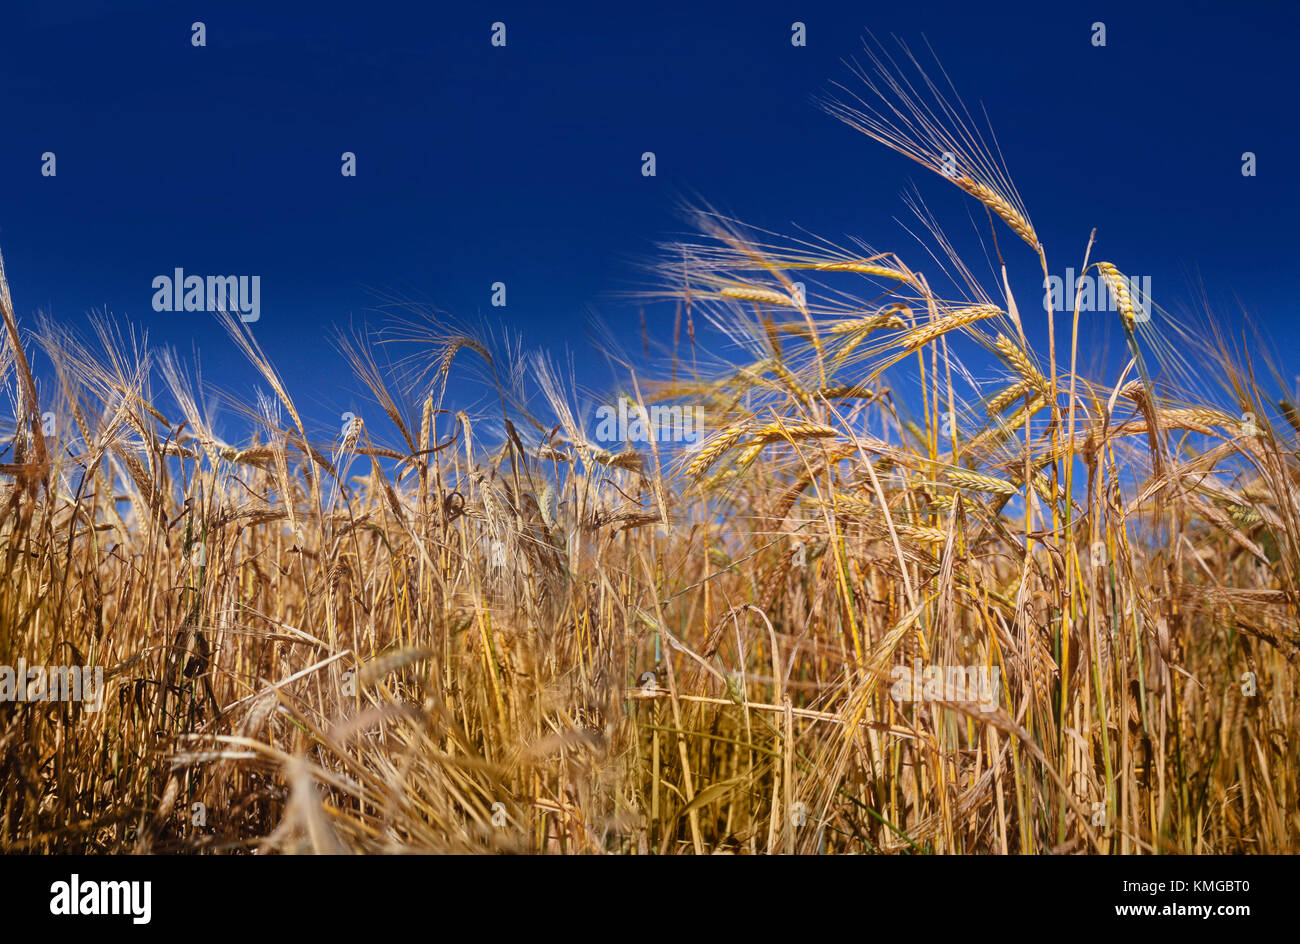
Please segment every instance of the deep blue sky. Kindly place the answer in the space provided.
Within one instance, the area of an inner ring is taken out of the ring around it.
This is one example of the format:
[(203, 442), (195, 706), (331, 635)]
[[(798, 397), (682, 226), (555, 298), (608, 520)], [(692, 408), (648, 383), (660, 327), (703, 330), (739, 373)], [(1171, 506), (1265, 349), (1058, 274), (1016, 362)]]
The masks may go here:
[[(487, 317), (520, 329), (530, 345), (574, 351), (592, 384), (607, 381), (585, 341), (592, 310), (639, 350), (637, 307), (614, 297), (644, 280), (636, 262), (683, 228), (676, 197), (695, 193), (734, 216), (787, 232), (795, 223), (835, 239), (852, 235), (917, 256), (895, 219), (908, 219), (899, 196), (913, 181), (962, 242), (969, 242), (969, 198), (821, 112), (810, 100), (847, 76), (840, 60), (859, 53), (864, 32), (931, 44), (968, 104), (987, 106), (1005, 157), (1056, 268), (1075, 264), (1091, 227), (1099, 227), (1099, 256), (1153, 279), (1158, 303), (1176, 312), (1197, 302), (1199, 279), (1226, 314), (1243, 311), (1286, 351), (1300, 343), (1292, 273), (1300, 256), (1300, 119), (1300, 6), (1290, 2), (838, 3), (798, 2), (384, 4), (84, 1), (17, 5), (0, 28), (0, 238), (18, 312), (83, 325), (90, 309), (104, 309), (186, 354), (199, 350), (207, 379), (238, 393), (252, 376), (209, 315), (153, 313), (151, 279), (178, 266), (193, 274), (259, 274), (263, 314), (254, 331), (308, 410), (324, 418), (363, 406), (327, 339), (332, 326), (377, 317), (375, 290), (420, 299), (465, 318)], [(489, 286), (508, 284), (509, 306), (491, 309)], [(358, 177), (339, 175), (342, 151), (358, 154)], [(40, 177), (40, 154), (57, 153), (58, 177)], [(790, 23), (807, 23), (808, 47), (790, 46)], [(1090, 46), (1090, 23), (1106, 22), (1108, 47)], [(657, 152), (658, 177), (640, 175), (640, 154)], [(191, 47), (190, 23), (206, 22), (207, 48)], [(1240, 175), (1241, 153), (1258, 154), (1258, 177)], [(507, 23), (508, 47), (490, 46), (490, 25)]]

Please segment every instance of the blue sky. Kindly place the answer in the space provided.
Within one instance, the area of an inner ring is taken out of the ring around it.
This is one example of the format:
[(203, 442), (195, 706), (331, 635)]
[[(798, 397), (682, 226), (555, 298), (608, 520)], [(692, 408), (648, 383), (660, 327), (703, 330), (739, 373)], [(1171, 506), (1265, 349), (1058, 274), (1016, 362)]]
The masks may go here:
[[(522, 331), (527, 345), (575, 354), (581, 378), (597, 388), (611, 379), (587, 341), (593, 312), (638, 351), (639, 310), (617, 294), (640, 287), (656, 242), (683, 233), (678, 197), (697, 194), (728, 214), (783, 232), (800, 226), (839, 241), (852, 235), (915, 255), (900, 195), (914, 183), (962, 246), (974, 247), (970, 198), (821, 112), (811, 100), (848, 76), (841, 60), (859, 53), (865, 31), (931, 45), (971, 109), (987, 108), (1007, 163), (1057, 268), (1076, 264), (1091, 228), (1099, 227), (1098, 257), (1152, 278), (1157, 303), (1176, 313), (1199, 304), (1201, 284), (1224, 317), (1248, 319), (1287, 353), (1300, 342), (1290, 273), (1300, 255), (1298, 6), (1292, 3), (818, 3), (812, 2), (403, 4), (111, 2), (21, 3), (0, 32), (0, 93), (5, 117), (0, 162), (0, 243), (20, 317), (41, 311), (74, 326), (98, 309), (187, 355), (198, 351), (208, 380), (238, 395), (254, 378), (209, 314), (153, 312), (151, 279), (181, 266), (190, 274), (260, 274), (263, 289), (256, 335), (313, 417), (367, 409), (328, 341), (334, 327), (386, 320), (373, 310), (391, 296), (426, 302), (469, 321), (484, 319)], [(650, 327), (664, 338), (671, 311), (650, 309)], [(508, 307), (491, 308), (491, 284), (506, 282)], [(340, 175), (341, 152), (357, 154), (357, 177)], [(493, 21), (507, 24), (506, 48), (489, 44)], [(1256, 152), (1258, 176), (1241, 176), (1242, 152)], [(206, 23), (207, 47), (192, 47), (190, 24)], [(57, 177), (41, 177), (41, 154), (56, 153)], [(793, 21), (806, 23), (807, 47), (790, 45)], [(656, 153), (657, 177), (642, 177), (640, 155)], [(1094, 21), (1107, 24), (1107, 47), (1090, 45)]]

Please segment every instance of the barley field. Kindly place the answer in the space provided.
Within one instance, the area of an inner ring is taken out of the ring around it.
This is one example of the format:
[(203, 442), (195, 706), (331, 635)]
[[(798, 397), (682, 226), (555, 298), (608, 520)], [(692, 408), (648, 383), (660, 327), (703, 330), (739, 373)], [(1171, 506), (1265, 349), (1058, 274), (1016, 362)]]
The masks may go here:
[[(102, 704), (9, 697), (0, 704), (0, 851), (97, 853), (484, 853), (1117, 854), (1294, 852), (1299, 838), (1300, 415), (1266, 352), (1181, 322), (1135, 290), (1125, 260), (1098, 258), (1092, 240), (1070, 264), (1108, 290), (1114, 313), (1083, 312), (1077, 292), (1057, 313), (1012, 286), (1037, 286), (1067, 262), (1050, 258), (997, 150), (952, 94), (906, 58), (872, 60), (828, 112), (956, 186), (968, 199), (989, 259), (962, 259), (924, 204), (914, 206), (929, 253), (767, 233), (702, 207), (691, 215), (698, 237), (663, 246), (645, 299), (677, 313), (677, 344), (648, 363), (627, 360), (619, 395), (640, 434), (689, 415), (698, 436), (597, 438), (591, 411), (555, 360), (441, 320), (414, 317), (342, 341), (343, 357), (378, 405), (368, 423), (312, 428), (248, 325), (225, 315), (230, 357), (247, 357), (270, 393), (235, 406), (250, 434), (233, 444), (214, 433), (207, 392), (189, 366), (104, 319), (92, 337), (17, 316), (1, 283), (5, 338), (0, 364), (15, 423), (0, 469), (0, 664), (102, 666)], [(1114, 348), (1086, 347), (1079, 328), (1107, 316)]]

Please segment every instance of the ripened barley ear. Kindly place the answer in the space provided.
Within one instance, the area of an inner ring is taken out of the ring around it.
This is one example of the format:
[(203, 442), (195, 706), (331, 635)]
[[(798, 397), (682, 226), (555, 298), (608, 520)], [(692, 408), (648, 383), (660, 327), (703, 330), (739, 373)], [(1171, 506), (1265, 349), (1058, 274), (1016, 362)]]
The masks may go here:
[(1279, 410), (1290, 426), (1298, 433), (1300, 433), (1300, 413), (1294, 405), (1286, 399), (1278, 400)]
[(1002, 310), (992, 305), (978, 305), (956, 310), (947, 316), (914, 329), (902, 337), (902, 345), (907, 351), (912, 351), (951, 331), (961, 328), (975, 322), (1003, 314)]
[(801, 400), (807, 400), (807, 392), (792, 373), (779, 361), (774, 360), (770, 368), (773, 374), (785, 384), (791, 392)]
[(788, 307), (799, 307), (798, 302), (788, 294), (779, 291), (758, 286), (744, 285), (722, 287), (719, 294), (727, 298)]
[(994, 345), (1003, 358), (1029, 387), (1045, 395), (1050, 395), (1050, 389), (1047, 381), (1037, 369), (1025, 351), (1009, 338), (999, 332)]
[(1198, 432), (1209, 433), (1215, 428), (1229, 428), (1235, 430), (1240, 424), (1240, 419), (1218, 411), (1204, 408), (1163, 409), (1156, 412), (1160, 425), (1170, 428), (1190, 429)]
[(1034, 388), (1031, 383), (1022, 380), (996, 394), (987, 401), (986, 407), (987, 413), (991, 416), (1000, 413), (1014, 402), (1022, 398)]
[(1064, 488), (1058, 486), (1054, 494), (1049, 476), (1039, 473), (1033, 476), (1031, 483), (1035, 492), (1043, 502), (1050, 505), (1064, 498), (1065, 494)]
[(869, 516), (878, 513), (878, 506), (873, 502), (842, 492), (835, 492), (829, 499), (819, 503), (835, 508), (837, 512), (843, 514)]
[(1129, 329), (1133, 329), (1136, 323), (1136, 315), (1127, 282), (1125, 278), (1114, 265), (1108, 262), (1098, 262), (1097, 266), (1100, 273), (1116, 303), (1116, 307), (1125, 324)]
[(699, 451), (686, 468), (686, 475), (696, 479), (713, 464), (717, 459), (741, 440), (753, 426), (752, 422), (745, 420), (722, 431), (712, 439), (702, 445)]
[(901, 523), (895, 523), (895, 529), (899, 535), (915, 541), (926, 543), (944, 543), (948, 536), (946, 531), (939, 528)]
[(768, 443), (761, 441), (746, 446), (741, 452), (736, 462), (736, 466), (742, 468), (746, 467), (760, 454)]
[(868, 263), (864, 261), (845, 261), (843, 262), (821, 263), (814, 266), (815, 270), (826, 271), (851, 272), (904, 282), (909, 284), (913, 281), (910, 276), (900, 270)]
[(991, 476), (985, 475), (967, 470), (951, 469), (944, 472), (945, 478), (952, 484), (962, 488), (1010, 496), (1018, 493), (1018, 488), (1013, 483)]
[(755, 436), (761, 440), (774, 441), (783, 441), (787, 439), (832, 438), (839, 435), (839, 431), (832, 427), (821, 424), (806, 422), (787, 421), (769, 424), (754, 430)]
[(1007, 223), (1010, 228), (1035, 250), (1039, 249), (1040, 244), (1036, 233), (1026, 217), (1003, 197), (987, 186), (967, 176), (956, 177), (954, 182), (965, 191), (979, 200)]
[(1031, 667), (1036, 694), (1039, 699), (1046, 699), (1053, 679), (1059, 674), (1059, 668), (1052, 657), (1046, 630), (1030, 630)]
[(878, 314), (860, 318), (850, 319), (832, 323), (827, 330), (829, 334), (842, 334), (865, 333), (882, 329), (900, 329), (906, 326), (905, 322), (898, 316), (894, 314)]

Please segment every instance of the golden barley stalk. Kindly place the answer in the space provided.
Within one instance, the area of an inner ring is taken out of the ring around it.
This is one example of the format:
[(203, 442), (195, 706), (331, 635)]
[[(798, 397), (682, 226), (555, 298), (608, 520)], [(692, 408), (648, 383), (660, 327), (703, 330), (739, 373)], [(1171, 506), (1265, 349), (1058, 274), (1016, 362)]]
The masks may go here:
[[(430, 449), (433, 426), (433, 419), (434, 399), (431, 393), (426, 399), (422, 409), (420, 437), (419, 442), (419, 448), (426, 453)], [(423, 461), (427, 461), (427, 456)]]
[(1028, 418), (1043, 408), (1047, 404), (1043, 397), (1035, 397), (1027, 406), (1022, 408), (1003, 422), (1008, 431), (1016, 430), (1025, 423)]
[[(839, 513), (874, 518), (872, 528), (882, 532), (888, 530), (884, 522), (876, 518), (879, 512), (877, 505), (869, 501), (839, 492), (835, 492), (829, 500), (822, 500), (821, 504), (834, 507)], [(924, 542), (945, 542), (948, 534), (943, 529), (894, 521), (894, 529), (899, 535), (912, 540)]]
[(817, 395), (829, 399), (863, 399), (874, 400), (878, 396), (875, 390), (867, 386), (859, 384), (839, 384), (822, 388), (816, 391)]
[(356, 446), (363, 426), (363, 422), (360, 417), (354, 417), (349, 424), (339, 451), (339, 456), (345, 456)]
[[(1235, 429), (1241, 425), (1242, 420), (1216, 410), (1197, 408), (1167, 409), (1156, 411), (1160, 427), (1174, 429), (1187, 429), (1204, 433), (1211, 433), (1214, 427), (1226, 427)], [(1144, 419), (1133, 419), (1111, 430), (1115, 435), (1143, 435), (1149, 431), (1149, 425)]]
[(1171, 427), (1235, 427), (1241, 424), (1241, 419), (1216, 410), (1201, 408), (1188, 408), (1186, 409), (1169, 409), (1159, 410), (1157, 414), (1161, 423)]
[(1232, 505), (1229, 510), (1231, 516), (1240, 526), (1247, 526), (1257, 524), (1263, 520), (1261, 515), (1254, 510), (1246, 506), (1238, 505)]
[(1011, 404), (1031, 391), (1032, 385), (1025, 381), (1020, 381), (1001, 391), (989, 400), (986, 406), (987, 412), (990, 416), (999, 413)]
[(1001, 355), (1026, 384), (1030, 385), (1033, 389), (1046, 395), (1051, 392), (1047, 381), (1037, 369), (1026, 352), (1004, 335), (999, 333), (995, 342), (995, 346)]
[(837, 436), (839, 432), (835, 428), (817, 423), (794, 421), (772, 423), (754, 430), (755, 436), (760, 440), (773, 441), (781, 441), (789, 439), (830, 438)]
[(882, 314), (836, 322), (830, 325), (827, 333), (834, 334), (866, 333), (883, 328), (900, 329), (905, 327), (905, 322), (898, 316), (894, 314)]
[(233, 461), (241, 463), (260, 463), (273, 458), (276, 454), (276, 450), (270, 447), (253, 447), (240, 451), (233, 457)]
[(746, 446), (740, 454), (736, 465), (742, 468), (746, 466), (759, 455), (767, 443), (763, 442), (757, 442)]
[(143, 463), (131, 452), (124, 449), (118, 452), (118, 456), (150, 508), (159, 508), (161, 504), (152, 478)]
[(1288, 423), (1296, 432), (1300, 433), (1300, 412), (1298, 412), (1294, 404), (1285, 399), (1278, 400), (1278, 406), (1281, 413)]
[(1036, 698), (1041, 701), (1046, 701), (1051, 681), (1059, 674), (1059, 669), (1051, 654), (1041, 631), (1031, 628), (1029, 634), (1029, 658), (1032, 682)]
[(807, 393), (803, 387), (789, 370), (778, 360), (774, 359), (770, 366), (772, 373), (790, 388), (793, 393), (801, 400), (807, 400)]
[(944, 543), (947, 539), (947, 532), (941, 528), (900, 523), (895, 523), (895, 529), (899, 535), (917, 541), (931, 543)]
[(723, 454), (743, 438), (753, 425), (749, 420), (745, 420), (724, 430), (702, 446), (699, 452), (686, 468), (686, 475), (696, 478), (705, 471)]
[(860, 332), (850, 337), (850, 339), (837, 350), (834, 356), (834, 363), (841, 364), (851, 355), (854, 350), (865, 342), (869, 336), (869, 332)]
[(1136, 315), (1126, 279), (1113, 264), (1106, 262), (1098, 262), (1097, 267), (1111, 294), (1115, 300), (1117, 309), (1128, 328), (1132, 329), (1136, 322)]
[(1018, 489), (1013, 483), (994, 477), (966, 470), (957, 469), (945, 470), (945, 478), (952, 484), (962, 488), (999, 494), (1010, 496), (1016, 494)]
[(798, 302), (787, 294), (778, 291), (757, 286), (740, 285), (723, 287), (720, 291), (721, 295), (728, 298), (789, 307), (799, 307)]
[(903, 347), (910, 352), (953, 330), (963, 327), (972, 323), (1002, 314), (1002, 310), (992, 305), (979, 305), (955, 311), (945, 317), (914, 329), (902, 337)]
[(1035, 250), (1039, 249), (1039, 240), (1030, 222), (1009, 202), (999, 194), (986, 185), (974, 180), (968, 176), (960, 176), (954, 181), (960, 188), (977, 199), (1004, 220), (1010, 228)]
[(429, 659), (433, 654), (433, 649), (409, 647), (411, 648), (398, 648), (382, 653), (369, 662), (363, 665), (357, 675), (358, 682), (363, 686), (369, 686), (386, 676), (405, 668), (417, 662)]
[(878, 507), (875, 503), (841, 492), (833, 492), (828, 500), (819, 500), (819, 504), (834, 508), (838, 513), (857, 515), (872, 515), (876, 513)]
[(850, 261), (814, 264), (813, 268), (820, 271), (849, 272), (890, 279), (911, 284), (912, 280), (910, 276), (899, 270), (888, 267), (875, 265), (864, 261)]
[(912, 631), (913, 627), (925, 611), (924, 605), (918, 605), (906, 614), (902, 618), (885, 636), (865, 660), (868, 672), (875, 674), (883, 674), (886, 670), (900, 644)]
[(1039, 473), (1033, 477), (1031, 484), (1038, 496), (1047, 504), (1051, 505), (1055, 501), (1065, 497), (1065, 490), (1058, 486), (1053, 495), (1050, 480), (1046, 475)]
[(396, 450), (387, 449), (382, 447), (365, 447), (356, 449), (357, 455), (387, 458), (397, 460), (403, 460), (408, 458), (408, 454), (404, 454)]
[(549, 479), (543, 479), (538, 498), (538, 507), (545, 525), (551, 529), (555, 526), (558, 507), (557, 495), (554, 487)]
[(1000, 419), (990, 428), (985, 430), (968, 443), (968, 448), (973, 451), (986, 448), (1010, 435), (1024, 425), (1028, 418), (1036, 413), (1046, 405), (1046, 400), (1040, 396), (1036, 396), (1026, 407), (1022, 407), (1006, 419)]

